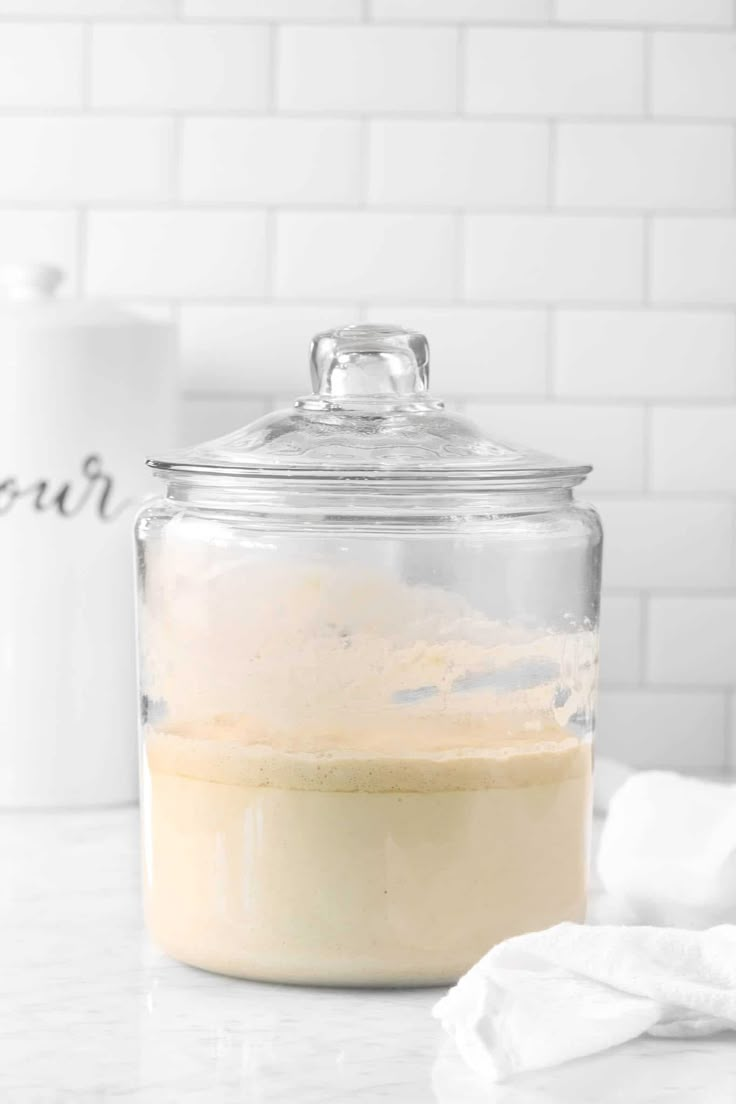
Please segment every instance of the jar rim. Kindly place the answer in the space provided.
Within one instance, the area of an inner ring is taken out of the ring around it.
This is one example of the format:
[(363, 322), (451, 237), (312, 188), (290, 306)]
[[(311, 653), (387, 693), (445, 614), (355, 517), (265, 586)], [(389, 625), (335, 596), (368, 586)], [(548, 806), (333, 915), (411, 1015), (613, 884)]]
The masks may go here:
[(296, 482), (304, 487), (384, 487), (391, 492), (423, 488), (434, 491), (456, 488), (486, 492), (503, 487), (522, 490), (526, 487), (536, 490), (546, 487), (552, 489), (576, 486), (582, 482), (592, 470), (592, 464), (568, 465), (561, 463), (556, 467), (501, 467), (482, 470), (465, 465), (434, 467), (405, 467), (401, 469), (383, 469), (367, 465), (354, 465), (348, 468), (318, 469), (295, 465), (278, 466), (188, 462), (184, 459), (156, 457), (147, 459), (146, 464), (158, 475), (181, 475), (228, 480), (264, 481), (271, 485), (279, 483), (293, 487)]

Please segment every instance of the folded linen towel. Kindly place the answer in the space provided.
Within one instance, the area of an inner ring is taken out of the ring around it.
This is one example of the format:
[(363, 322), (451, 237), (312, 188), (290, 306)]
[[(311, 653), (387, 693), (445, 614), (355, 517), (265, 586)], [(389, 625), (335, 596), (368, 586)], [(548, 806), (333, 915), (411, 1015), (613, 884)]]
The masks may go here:
[(647, 771), (630, 776), (612, 796), (598, 851), (597, 869), (601, 884), (613, 902), (624, 905), (636, 922), (691, 927), (706, 927), (716, 923), (736, 921), (736, 786), (704, 781), (667, 772)]
[(433, 1010), (471, 1069), (489, 1081), (498, 1081), (526, 1070), (539, 1069), (606, 1049), (645, 1033), (678, 1037), (704, 1036), (736, 1027), (736, 926), (725, 925), (701, 932), (643, 927), (593, 927), (565, 922), (547, 930), (518, 936), (496, 946), (457, 983)]

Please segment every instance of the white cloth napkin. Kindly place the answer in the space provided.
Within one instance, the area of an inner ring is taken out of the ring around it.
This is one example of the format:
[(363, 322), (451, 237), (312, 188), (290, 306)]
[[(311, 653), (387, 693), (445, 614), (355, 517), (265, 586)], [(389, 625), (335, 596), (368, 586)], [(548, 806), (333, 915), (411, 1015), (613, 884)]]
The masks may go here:
[(515, 937), (496, 946), (456, 984), (433, 1010), (471, 1068), (486, 1080), (498, 1081), (525, 1070), (539, 1069), (606, 1049), (645, 1033), (678, 1037), (700, 1036), (736, 1028), (736, 926), (725, 925), (700, 932), (646, 927), (594, 927), (565, 922), (547, 930)]
[(717, 923), (736, 921), (736, 786), (710, 782), (666, 772), (648, 771), (630, 776), (610, 798), (608, 817), (601, 836), (597, 865), (600, 881), (613, 906), (622, 906), (635, 922), (702, 928)]

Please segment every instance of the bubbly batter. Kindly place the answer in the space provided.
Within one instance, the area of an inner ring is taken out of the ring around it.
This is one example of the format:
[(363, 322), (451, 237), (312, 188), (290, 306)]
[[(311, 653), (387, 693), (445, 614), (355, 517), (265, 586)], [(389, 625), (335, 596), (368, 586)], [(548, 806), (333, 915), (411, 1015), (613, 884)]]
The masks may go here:
[(572, 734), (568, 721), (586, 707), (595, 675), (595, 638), (589, 631), (544, 634), (490, 620), (459, 595), (443, 588), (403, 582), (396, 564), (275, 561), (273, 554), (228, 547), (215, 528), (188, 531), (173, 520), (159, 550), (150, 549), (142, 632), (148, 697), (166, 706), (160, 721), (154, 713), (144, 734), (143, 799), (146, 914), (152, 937), (172, 956), (207, 969), (264, 980), (330, 984), (439, 984), (453, 981), (496, 942), (514, 934), (585, 916), (591, 748)]
[(590, 748), (561, 732), (548, 731), (523, 740), (513, 751), (501, 746), (479, 752), (408, 757), (281, 752), (244, 743), (237, 724), (221, 723), (208, 732), (158, 732), (149, 734), (146, 782), (150, 818), (146, 828), (146, 911), (152, 936), (166, 952), (191, 964), (229, 974), (276, 981), (332, 984), (438, 984), (453, 981), (494, 943), (519, 932), (584, 918), (590, 793)]

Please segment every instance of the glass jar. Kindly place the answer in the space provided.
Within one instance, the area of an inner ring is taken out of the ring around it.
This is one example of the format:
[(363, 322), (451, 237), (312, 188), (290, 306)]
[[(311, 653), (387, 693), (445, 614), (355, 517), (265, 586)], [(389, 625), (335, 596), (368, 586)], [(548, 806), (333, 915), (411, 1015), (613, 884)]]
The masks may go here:
[(313, 394), (226, 437), (149, 463), (166, 482), (164, 497), (145, 508), (138, 519), (144, 888), (147, 925), (157, 944), (180, 961), (227, 974), (283, 982), (353, 985), (426, 985), (452, 982), (495, 943), (509, 936), (585, 916), (602, 531), (595, 511), (574, 501), (572, 490), (590, 470), (494, 440), (428, 395), (428, 344), (422, 335), (391, 327), (360, 325), (317, 335), (312, 344)]

